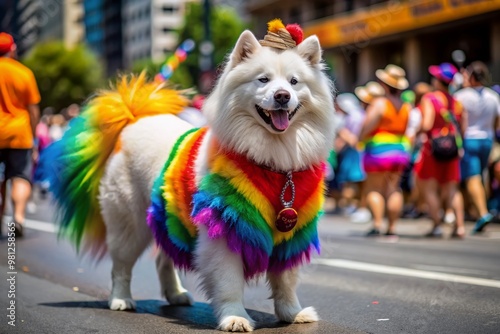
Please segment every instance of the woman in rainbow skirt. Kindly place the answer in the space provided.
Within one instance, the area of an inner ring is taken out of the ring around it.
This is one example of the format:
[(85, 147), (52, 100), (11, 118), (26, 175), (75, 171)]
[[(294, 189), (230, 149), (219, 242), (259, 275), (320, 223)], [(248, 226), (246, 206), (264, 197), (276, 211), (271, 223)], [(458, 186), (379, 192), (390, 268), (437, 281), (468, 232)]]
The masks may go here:
[(368, 107), (365, 121), (360, 136), (365, 145), (363, 162), (367, 177), (364, 189), (368, 207), (372, 213), (373, 219), (373, 227), (366, 236), (377, 236), (381, 234), (382, 220), (387, 209), (388, 225), (385, 235), (395, 235), (395, 222), (400, 216), (403, 205), (403, 198), (400, 187), (400, 180), (402, 172), (410, 159), (410, 144), (408, 138), (405, 136), (411, 105), (407, 103), (403, 103), (400, 96), (402, 91), (406, 89), (409, 85), (403, 69), (391, 64), (384, 69), (376, 70), (376, 76), (387, 94), (383, 97), (378, 97)]

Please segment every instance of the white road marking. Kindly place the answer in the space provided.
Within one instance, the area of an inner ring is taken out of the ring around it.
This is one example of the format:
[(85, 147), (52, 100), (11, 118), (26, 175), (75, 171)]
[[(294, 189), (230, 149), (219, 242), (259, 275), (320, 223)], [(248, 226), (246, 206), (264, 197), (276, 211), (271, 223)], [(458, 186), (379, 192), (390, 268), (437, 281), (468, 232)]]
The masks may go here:
[(313, 261), (318, 264), (334, 267), (361, 271), (411, 277), (441, 281), (474, 285), (497, 288), (500, 288), (500, 281), (496, 280), (465, 276), (444, 273), (399, 267), (376, 264), (338, 259), (314, 259)]
[[(24, 226), (25, 228), (32, 229), (45, 232), (53, 233), (57, 233), (58, 229), (56, 225), (54, 223), (46, 222), (30, 219), (25, 219)], [(4, 217), (6, 221), (9, 221), (13, 218), (9, 216), (4, 216)]]
[(483, 270), (478, 270), (461, 268), (451, 267), (439, 266), (415, 264), (411, 266), (416, 269), (427, 271), (433, 271), (449, 273), (460, 274), (478, 275), (481, 276), (488, 275), (488, 272)]

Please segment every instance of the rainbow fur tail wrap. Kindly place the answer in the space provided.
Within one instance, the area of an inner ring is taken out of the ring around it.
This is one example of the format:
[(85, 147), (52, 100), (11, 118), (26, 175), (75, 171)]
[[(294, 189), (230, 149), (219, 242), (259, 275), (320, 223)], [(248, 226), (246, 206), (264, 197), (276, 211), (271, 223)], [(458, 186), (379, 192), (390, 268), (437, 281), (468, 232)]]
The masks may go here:
[(204, 225), (207, 229), (209, 239), (225, 238), (229, 249), (242, 257), (245, 277), (249, 279), (267, 271), (279, 272), (309, 261), (312, 251), (319, 251), (319, 241), (317, 231), (317, 226), (323, 201), (324, 186), (323, 182), (324, 164), (314, 166), (309, 170), (292, 173), (296, 191), (294, 206), (298, 213), (298, 223), (290, 232), (279, 232), (275, 226), (275, 220), (278, 213), (283, 207), (280, 201), (280, 194), (287, 179), (285, 174), (272, 171), (252, 163), (244, 156), (220, 150), (210, 158), (209, 173), (203, 177), (199, 185), (195, 184), (194, 162), (207, 129), (196, 129), (187, 132), (178, 140), (153, 188), (151, 205), (148, 211), (148, 222), (158, 244), (173, 260), (177, 267), (188, 270), (193, 269), (193, 252), (196, 245), (197, 227)]
[(147, 82), (144, 72), (139, 76), (134, 76), (130, 78), (124, 77), (118, 82), (115, 90), (102, 91), (85, 106), (80, 116), (72, 120), (69, 128), (54, 148), (54, 170), (50, 182), (57, 206), (60, 225), (59, 235), (67, 237), (73, 242), (79, 251), (83, 239), (84, 251), (90, 251), (92, 255), (101, 258), (106, 251), (105, 242), (105, 227), (100, 212), (98, 200), (99, 185), (108, 159), (113, 153), (119, 150), (119, 139), (121, 131), (128, 125), (143, 117), (165, 114), (178, 114), (187, 105), (187, 101), (178, 91), (166, 89), (162, 83)]

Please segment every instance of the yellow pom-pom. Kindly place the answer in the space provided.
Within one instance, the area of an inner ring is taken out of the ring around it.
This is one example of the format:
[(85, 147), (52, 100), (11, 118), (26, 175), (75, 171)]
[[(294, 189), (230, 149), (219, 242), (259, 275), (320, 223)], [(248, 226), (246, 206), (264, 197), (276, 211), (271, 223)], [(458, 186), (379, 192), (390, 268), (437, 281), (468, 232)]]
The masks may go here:
[(277, 33), (279, 29), (284, 29), (285, 27), (281, 20), (277, 18), (272, 20), (267, 23), (268, 27), (268, 31), (275, 33)]

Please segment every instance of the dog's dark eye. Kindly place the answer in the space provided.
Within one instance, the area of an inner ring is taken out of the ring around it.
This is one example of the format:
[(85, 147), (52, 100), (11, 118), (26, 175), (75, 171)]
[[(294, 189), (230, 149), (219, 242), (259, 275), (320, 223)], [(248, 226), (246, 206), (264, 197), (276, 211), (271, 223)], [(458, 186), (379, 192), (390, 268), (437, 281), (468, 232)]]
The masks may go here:
[(266, 77), (261, 77), (263, 78), (259, 78), (258, 80), (263, 83), (265, 83), (269, 82), (269, 79)]
[(296, 78), (292, 78), (290, 81), (291, 85), (296, 85), (298, 82)]

